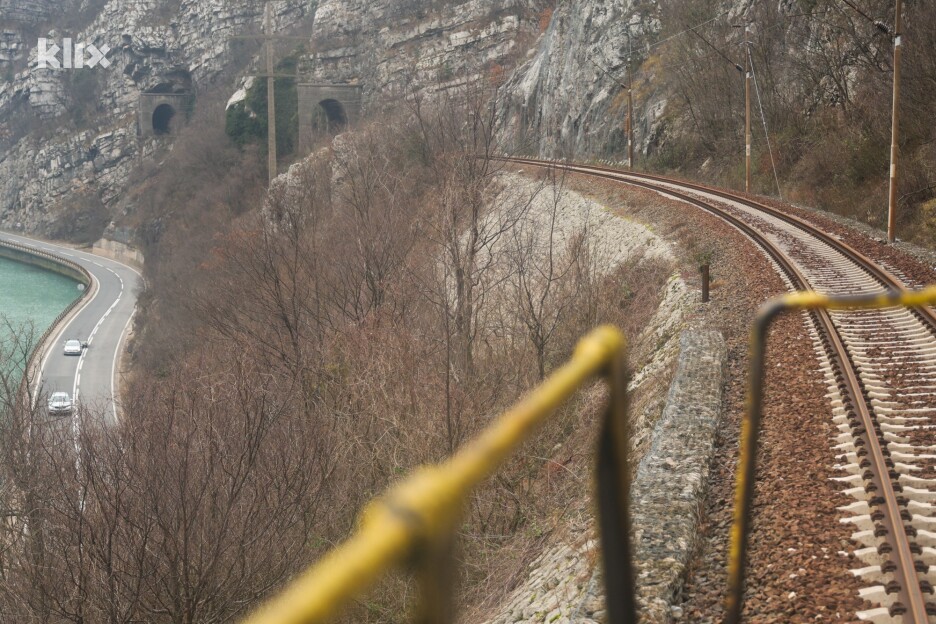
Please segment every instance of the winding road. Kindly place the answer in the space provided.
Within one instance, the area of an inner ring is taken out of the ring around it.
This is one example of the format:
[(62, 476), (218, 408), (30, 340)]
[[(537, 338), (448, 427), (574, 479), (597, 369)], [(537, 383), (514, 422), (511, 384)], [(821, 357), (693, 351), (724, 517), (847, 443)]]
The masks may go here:
[[(118, 367), (125, 337), (136, 309), (137, 295), (142, 278), (137, 270), (120, 262), (68, 247), (0, 231), (0, 241), (7, 241), (61, 256), (78, 264), (89, 272), (95, 282), (91, 296), (82, 302), (75, 310), (50, 336), (40, 357), (38, 376), (40, 381), (39, 396), (43, 397), (55, 391), (66, 391), (80, 406), (103, 414), (107, 424), (116, 424), (118, 417)], [(81, 356), (66, 356), (63, 352), (64, 341), (73, 338), (89, 343)]]

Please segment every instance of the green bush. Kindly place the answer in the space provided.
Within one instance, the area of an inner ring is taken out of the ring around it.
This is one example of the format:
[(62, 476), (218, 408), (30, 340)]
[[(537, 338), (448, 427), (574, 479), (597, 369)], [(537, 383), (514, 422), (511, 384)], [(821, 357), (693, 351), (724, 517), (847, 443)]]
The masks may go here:
[[(230, 107), (226, 114), (226, 134), (240, 147), (255, 143), (260, 145), (262, 150), (266, 150), (268, 119), (267, 96), (267, 79), (257, 79), (248, 91), (246, 99)], [(298, 96), (295, 80), (288, 78), (275, 78), (274, 83), (276, 102), (276, 119), (277, 157), (283, 157), (294, 153), (297, 146), (296, 138), (298, 134)], [(289, 73), (295, 69), (296, 60), (290, 57), (280, 62), (275, 70), (279, 73)]]

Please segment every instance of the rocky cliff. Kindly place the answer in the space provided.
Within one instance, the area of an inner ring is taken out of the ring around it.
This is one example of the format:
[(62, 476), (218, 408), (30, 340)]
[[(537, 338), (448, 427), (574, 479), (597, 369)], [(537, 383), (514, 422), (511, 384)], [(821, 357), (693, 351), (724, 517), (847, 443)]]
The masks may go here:
[[(526, 62), (514, 72), (499, 93), (505, 131), (518, 151), (546, 156), (606, 156), (623, 153), (626, 146), (624, 123), (627, 108), (626, 89), (628, 66), (634, 71), (646, 55), (645, 47), (660, 29), (657, 4), (632, 0), (589, 0), (581, 3), (559, 3), (553, 15), (550, 24)], [(663, 98), (654, 96), (644, 106), (651, 110), (662, 107)], [(649, 122), (638, 134), (645, 139), (653, 131)], [(645, 115), (634, 115), (638, 119), (654, 119)]]
[[(888, 46), (878, 29), (838, 3), (819, 0), (816, 17), (788, 0), (775, 3), (629, 0), (274, 0), (275, 30), (299, 36), (298, 69), (301, 81), (361, 86), (365, 116), (405, 96), (406, 89), (446, 90), (470, 82), (496, 87), (502, 134), (516, 153), (623, 160), (627, 152), (624, 128), (629, 74), (633, 74), (636, 153), (658, 157), (657, 168), (700, 174), (722, 184), (735, 181), (743, 118), (743, 82), (723, 58), (741, 63), (743, 23), (754, 24), (752, 52), (761, 73), (756, 114), (765, 109), (762, 125), (784, 130), (790, 150), (780, 162), (779, 180), (804, 178), (804, 172), (821, 171), (824, 150), (801, 150), (819, 130), (846, 142), (834, 155), (854, 154), (855, 185), (881, 176), (862, 173), (886, 157), (886, 141), (873, 130), (888, 127)], [(220, 85), (230, 96), (256, 64), (257, 43), (230, 45), (232, 36), (260, 31), (264, 0), (69, 0), (0, 0), (0, 226), (48, 232), (73, 194), (113, 216), (133, 165), (146, 159), (173, 137), (155, 140), (140, 132), (138, 117), (140, 92), (197, 94)], [(41, 35), (58, 42), (69, 33), (73, 40), (112, 48), (108, 69), (58, 71), (35, 68), (36, 40)], [(758, 191), (774, 192), (771, 157), (758, 128), (752, 149), (760, 167)], [(865, 130), (860, 142), (870, 148), (854, 149), (834, 122), (846, 113)], [(926, 74), (930, 57), (922, 53), (906, 70)], [(917, 167), (918, 188), (928, 188), (929, 169)], [(928, 127), (918, 124), (919, 145), (930, 145)], [(932, 99), (920, 89), (906, 98), (926, 103)], [(887, 10), (874, 11), (887, 26)], [(927, 82), (907, 80), (909, 89)]]
[[(232, 37), (261, 30), (263, 0), (197, 2), (193, 0), (108, 0), (96, 9), (82, 2), (84, 27), (77, 31), (64, 30), (74, 21), (50, 10), (51, 3), (38, 0), (2, 0), (0, 23), (14, 26), (0, 31), (0, 76), (8, 76), (0, 85), (0, 227), (48, 233), (74, 196), (113, 214), (135, 163), (150, 157), (165, 139), (147, 138), (137, 123), (139, 93), (199, 93), (232, 68), (246, 70), (257, 47), (228, 45)], [(548, 22), (549, 4), (547, 0), (470, 0), (458, 3), (433, 0), (280, 0), (273, 2), (276, 30), (309, 37), (298, 71), (306, 81), (363, 85), (366, 112), (402, 95), (406, 85), (445, 89), (475, 78), (501, 76), (522, 56)], [(36, 65), (36, 37), (45, 36), (59, 45), (68, 34), (73, 41), (110, 47), (111, 67), (76, 70), (39, 69)]]
[(374, 107), (380, 100), (398, 95), (409, 85), (415, 84), (417, 88), (444, 89), (480, 78), (493, 77), (513, 66), (533, 42), (548, 21), (551, 2), (543, 0), (476, 0), (443, 2), (431, 0), (321, 0), (317, 13), (310, 53), (304, 61), (303, 72), (314, 81), (333, 82), (358, 82), (364, 85), (366, 100)]
[[(59, 2), (32, 0), (1, 0), (0, 11), (0, 93), (0, 227), (47, 233), (73, 195), (113, 209), (134, 164), (154, 153), (156, 140), (141, 138), (137, 122), (140, 92), (198, 93), (239, 60), (229, 43), (232, 36), (258, 31), (264, 4), (261, 0), (222, 1), (166, 0), (106, 0), (97, 8), (81, 3), (84, 25), (78, 30), (66, 31), (77, 19)], [(110, 66), (69, 70), (37, 67), (37, 37), (44, 36), (60, 47), (67, 35), (74, 41), (110, 48)], [(280, 29), (300, 27), (314, 16), (315, 0), (281, 0), (273, 4)]]

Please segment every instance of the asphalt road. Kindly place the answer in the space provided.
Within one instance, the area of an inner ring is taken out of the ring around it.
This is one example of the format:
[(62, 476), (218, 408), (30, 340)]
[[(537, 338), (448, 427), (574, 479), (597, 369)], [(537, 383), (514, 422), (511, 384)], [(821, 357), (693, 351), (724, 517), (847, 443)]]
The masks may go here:
[[(66, 391), (82, 407), (102, 414), (106, 423), (115, 424), (118, 418), (117, 373), (124, 338), (135, 310), (138, 290), (143, 279), (136, 270), (119, 262), (67, 247), (12, 234), (0, 232), (0, 240), (7, 240), (62, 256), (84, 267), (98, 283), (97, 292), (77, 306), (75, 314), (53, 333), (41, 358), (39, 372), (41, 405), (45, 404), (46, 396), (55, 391)], [(89, 343), (81, 356), (67, 356), (63, 354), (64, 341), (73, 338)]]

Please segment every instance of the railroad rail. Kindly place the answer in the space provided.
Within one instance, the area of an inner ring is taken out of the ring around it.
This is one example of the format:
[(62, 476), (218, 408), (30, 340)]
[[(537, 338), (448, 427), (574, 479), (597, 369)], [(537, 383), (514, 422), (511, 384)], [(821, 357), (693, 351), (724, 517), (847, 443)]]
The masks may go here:
[[(841, 433), (836, 440), (846, 491), (856, 502), (838, 509), (853, 515), (843, 519), (859, 526), (852, 540), (863, 546), (853, 554), (867, 566), (851, 571), (868, 585), (860, 593), (873, 607), (857, 613), (858, 619), (878, 622), (923, 623), (936, 619), (936, 604), (928, 575), (936, 561), (936, 426), (928, 423), (936, 411), (936, 316), (930, 306), (936, 302), (936, 287), (917, 293), (906, 292), (901, 278), (843, 242), (803, 220), (742, 196), (696, 184), (602, 167), (526, 159), (508, 159), (518, 164), (557, 168), (643, 187), (698, 207), (726, 220), (764, 250), (791, 290), (801, 290), (768, 303), (759, 315), (753, 331), (748, 408), (744, 416), (729, 559), (729, 586), (726, 621), (733, 624), (741, 621), (746, 553), (751, 523), (767, 332), (771, 320), (784, 310), (801, 310), (824, 371), (834, 421)], [(560, 402), (591, 376), (604, 375), (612, 391), (598, 450), (598, 500), (609, 621), (614, 624), (636, 621), (633, 578), (629, 559), (626, 403), (621, 336), (607, 327), (584, 340), (573, 359), (513, 410), (442, 466), (421, 469), (366, 509), (359, 531), (299, 578), (285, 592), (249, 617), (248, 624), (325, 622), (394, 564), (415, 565), (423, 595), (417, 621), (436, 624), (453, 621), (447, 582), (452, 530), (465, 497)]]
[[(842, 241), (795, 216), (740, 195), (699, 184), (605, 167), (521, 158), (503, 159), (522, 165), (554, 168), (645, 188), (703, 209), (730, 223), (762, 248), (793, 290), (806, 290), (840, 299), (887, 301), (888, 308), (868, 310), (811, 308), (806, 320), (824, 370), (835, 423), (841, 432), (836, 445), (847, 493), (857, 501), (841, 509), (852, 516), (842, 519), (859, 527), (852, 539), (861, 546), (854, 554), (868, 565), (852, 572), (868, 586), (860, 593), (873, 607), (855, 615), (862, 620), (924, 623), (936, 614), (936, 600), (927, 574), (936, 567), (936, 493), (936, 425), (928, 424), (936, 412), (936, 315), (930, 306), (901, 307), (893, 292), (907, 287), (901, 278)], [(744, 584), (744, 565), (750, 521), (749, 505), (753, 496), (756, 430), (747, 419), (741, 445), (750, 453), (749, 461), (739, 468), (731, 554), (727, 622), (740, 622)], [(749, 407), (759, 407), (760, 396), (754, 391), (749, 398)]]

